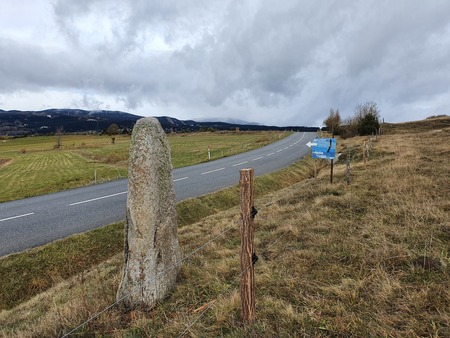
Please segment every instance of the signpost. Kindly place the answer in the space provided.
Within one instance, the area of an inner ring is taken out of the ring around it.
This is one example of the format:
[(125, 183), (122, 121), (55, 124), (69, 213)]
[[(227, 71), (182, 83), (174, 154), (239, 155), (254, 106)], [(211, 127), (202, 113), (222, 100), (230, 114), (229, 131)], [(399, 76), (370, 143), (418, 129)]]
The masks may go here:
[(311, 141), (313, 142), (309, 141), (306, 145), (312, 149), (312, 158), (327, 159), (331, 160), (331, 169), (330, 182), (333, 183), (333, 162), (336, 156), (336, 138), (315, 138)]
[(312, 158), (329, 159), (333, 161), (336, 155), (336, 139), (334, 138), (314, 138), (312, 142), (311, 141), (306, 144), (307, 146), (312, 148)]

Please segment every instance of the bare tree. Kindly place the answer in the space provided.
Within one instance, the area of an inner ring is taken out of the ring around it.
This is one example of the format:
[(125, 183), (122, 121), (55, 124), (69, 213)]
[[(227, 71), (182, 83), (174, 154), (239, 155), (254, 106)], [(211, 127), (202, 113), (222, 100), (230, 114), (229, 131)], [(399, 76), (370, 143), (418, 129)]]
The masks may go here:
[(345, 137), (353, 137), (357, 135), (367, 135), (376, 134), (380, 127), (379, 116), (379, 109), (376, 102), (372, 101), (368, 101), (355, 107), (355, 112), (354, 116), (349, 118), (343, 123), (341, 131), (341, 136)]
[(64, 131), (63, 127), (61, 126), (59, 127), (57, 127), (55, 133), (56, 139), (56, 143), (54, 147), (56, 149), (60, 149), (62, 146), (62, 135)]
[(328, 131), (332, 133), (333, 135), (338, 134), (340, 133), (341, 119), (339, 111), (339, 109), (338, 109), (334, 111), (331, 107), (329, 115), (324, 121), (325, 126), (326, 126)]

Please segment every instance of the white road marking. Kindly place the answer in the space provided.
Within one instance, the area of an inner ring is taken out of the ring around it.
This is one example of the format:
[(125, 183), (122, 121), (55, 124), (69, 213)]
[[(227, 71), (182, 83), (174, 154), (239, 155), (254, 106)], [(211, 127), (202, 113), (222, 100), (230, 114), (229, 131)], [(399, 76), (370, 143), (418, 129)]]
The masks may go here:
[(285, 150), (289, 148), (289, 147), (288, 146), (283, 149)]
[(261, 159), (264, 157), (262, 156), (260, 157), (259, 157), (252, 159), (252, 161), (256, 161)]
[(275, 154), (273, 151), (272, 153), (270, 153), (266, 155), (267, 157), (271, 156)]
[(303, 133), (302, 138), (301, 136), (300, 140), (297, 141), (299, 142), (303, 139), (306, 134), (307, 133)]
[(232, 165), (233, 167), (241, 165), (248, 163), (248, 161), (243, 161), (245, 162), (242, 162), (235, 164)]
[(25, 214), (24, 214), (11, 217), (3, 219), (0, 219), (0, 223), (1, 222), (14, 219), (23, 217), (32, 215), (35, 213), (33, 212)]
[(181, 177), (183, 178), (174, 179), (174, 183), (175, 182), (183, 180), (188, 179), (188, 177)]
[(280, 149), (276, 151), (277, 153), (283, 151), (283, 149)]
[(105, 196), (100, 197), (83, 201), (72, 203), (68, 205), (71, 206), (72, 206), (80, 204), (87, 203), (99, 200), (108, 198), (113, 197), (124, 194), (126, 194), (129, 192), (127, 191), (123, 192), (122, 192)]
[(224, 168), (221, 168), (217, 169), (201, 173), (201, 175), (203, 175), (219, 171), (226, 169)]

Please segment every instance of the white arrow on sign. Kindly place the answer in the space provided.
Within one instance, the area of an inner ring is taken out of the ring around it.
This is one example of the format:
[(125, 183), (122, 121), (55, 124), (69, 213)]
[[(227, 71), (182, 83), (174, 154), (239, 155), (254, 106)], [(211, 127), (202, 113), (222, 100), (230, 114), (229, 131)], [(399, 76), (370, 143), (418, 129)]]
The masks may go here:
[(312, 143), (310, 140), (306, 145), (311, 148), (313, 146), (317, 146), (317, 143)]

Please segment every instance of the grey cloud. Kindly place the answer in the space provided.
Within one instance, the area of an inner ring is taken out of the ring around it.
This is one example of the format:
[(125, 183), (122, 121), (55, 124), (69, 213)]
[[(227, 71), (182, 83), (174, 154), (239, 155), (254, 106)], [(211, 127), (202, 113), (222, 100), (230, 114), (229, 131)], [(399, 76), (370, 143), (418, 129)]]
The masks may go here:
[(41, 88), (55, 86), (72, 87), (78, 84), (73, 82), (71, 66), (67, 63), (68, 59), (62, 54), (48, 52), (38, 46), (27, 46), (15, 43), (14, 41), (0, 38), (0, 50), (3, 50), (0, 54), (0, 90), (9, 92), (22, 89), (37, 90)]
[[(330, 107), (339, 108), (343, 116), (352, 114), (354, 106), (366, 100), (373, 100), (384, 104), (393, 117), (423, 101), (440, 102), (436, 109), (442, 109), (442, 100), (449, 100), (450, 47), (449, 2), (444, 0), (420, 1), (324, 1), (319, 4), (311, 1), (210, 1), (178, 1), (60, 0), (55, 2), (53, 15), (61, 37), (61, 47), (52, 51), (32, 41), (27, 44), (0, 35), (0, 95), (23, 89), (34, 91), (56, 88), (78, 91), (83, 90), (90, 94), (77, 103), (86, 106), (98, 107), (108, 105), (94, 94), (112, 97), (135, 112), (150, 104), (156, 108), (173, 107), (184, 114), (240, 115), (247, 111), (253, 119), (272, 124), (313, 123), (327, 116)], [(162, 51), (151, 50), (149, 44), (159, 38), (169, 49)]]
[[(100, 39), (91, 46), (99, 53), (114, 53), (122, 55), (130, 52), (141, 51), (147, 40), (157, 35), (161, 35), (168, 44), (173, 43), (180, 38), (189, 38), (194, 32), (211, 23), (213, 15), (216, 9), (221, 7), (218, 1), (177, 1), (173, 0), (161, 1), (133, 1), (115, 0), (107, 1), (103, 0), (85, 1), (60, 1), (54, 4), (55, 17), (61, 29), (75, 44), (80, 45), (82, 36), (77, 26), (77, 21), (85, 19), (90, 15), (109, 20), (111, 39)], [(91, 35), (88, 31), (85, 35)]]

